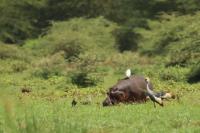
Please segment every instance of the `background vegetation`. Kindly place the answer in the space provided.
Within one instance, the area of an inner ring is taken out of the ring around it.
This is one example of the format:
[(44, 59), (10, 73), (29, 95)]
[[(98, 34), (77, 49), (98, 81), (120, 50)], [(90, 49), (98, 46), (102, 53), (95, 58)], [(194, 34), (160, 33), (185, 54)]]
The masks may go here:
[[(200, 21), (200, 2), (196, 0), (101, 0), (14, 0), (10, 1), (6, 0), (0, 0), (0, 111), (0, 132), (94, 132), (164, 132), (200, 132), (200, 117), (199, 113), (200, 93)], [(124, 77), (124, 73), (127, 68), (131, 68), (133, 74), (148, 76), (154, 84), (155, 91), (163, 90), (170, 91), (180, 96), (180, 101), (175, 101), (165, 102), (166, 107), (153, 109), (151, 103), (136, 105), (122, 105), (111, 108), (102, 108), (101, 103), (105, 95), (108, 88)], [(72, 98), (76, 98), (78, 105), (76, 108), (71, 108), (70, 103)], [(93, 98), (89, 105), (80, 105), (88, 101), (88, 97)], [(22, 93), (22, 90), (27, 90), (31, 93)]]

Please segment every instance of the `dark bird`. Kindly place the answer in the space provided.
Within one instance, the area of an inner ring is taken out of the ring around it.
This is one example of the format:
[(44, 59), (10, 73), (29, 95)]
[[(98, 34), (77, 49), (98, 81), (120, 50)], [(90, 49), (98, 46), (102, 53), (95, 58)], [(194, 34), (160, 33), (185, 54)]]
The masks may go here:
[(30, 93), (31, 91), (31, 89), (29, 88), (23, 87), (25, 88), (21, 88), (21, 92), (24, 93)]
[(75, 107), (77, 103), (77, 102), (74, 98), (71, 103), (72, 107)]

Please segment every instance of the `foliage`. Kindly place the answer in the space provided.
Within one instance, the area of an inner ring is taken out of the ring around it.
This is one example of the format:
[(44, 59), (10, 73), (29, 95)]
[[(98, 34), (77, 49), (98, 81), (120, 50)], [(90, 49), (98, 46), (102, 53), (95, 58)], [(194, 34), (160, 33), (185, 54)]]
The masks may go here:
[(116, 39), (116, 43), (117, 47), (118, 48), (120, 52), (129, 51), (136, 51), (138, 47), (137, 45), (138, 37), (139, 39), (139, 34), (135, 33), (132, 29), (128, 28), (122, 28), (115, 30), (114, 33)]
[(105, 74), (105, 72), (97, 68), (103, 68), (103, 66), (101, 66), (101, 61), (98, 60), (96, 56), (93, 55), (93, 57), (90, 55), (83, 55), (85, 56), (81, 56), (77, 63), (79, 65), (75, 66), (77, 67), (75, 71), (72, 71), (72, 77), (71, 75), (72, 80), (72, 84), (73, 83), (81, 87), (95, 86), (100, 85), (103, 81)]
[(61, 53), (57, 53), (49, 57), (42, 58), (40, 61), (36, 62), (36, 64), (34, 66), (32, 74), (37, 77), (42, 77), (40, 78), (46, 79), (50, 78), (52, 76), (60, 76), (64, 74), (65, 68), (65, 63), (64, 65), (65, 61), (63, 55), (64, 55), (63, 52), (59, 52)]
[(0, 20), (0, 29), (1, 27), (0, 36), (0, 40), (6, 43), (22, 43), (22, 41), (28, 38), (35, 37), (42, 31), (40, 26), (46, 26), (45, 21), (39, 21), (41, 10), (39, 10), (43, 8), (44, 0), (40, 1), (30, 0), (23, 0), (17, 1), (19, 0), (8, 1), (4, 0), (0, 0), (0, 15), (1, 13)]
[(65, 55), (65, 58), (71, 62), (74, 58), (78, 58), (80, 54), (84, 54), (86, 52), (90, 52), (95, 54), (102, 54), (102, 55), (108, 51), (113, 51), (114, 45), (114, 38), (111, 32), (117, 27), (117, 25), (101, 17), (98, 18), (94, 19), (92, 19), (76, 18), (69, 21), (53, 23), (53, 25), (46, 36), (42, 37), (38, 42), (39, 43), (25, 44), (29, 46), (25, 46), (39, 51), (39, 52), (44, 54), (44, 55), (56, 53), (60, 51), (64, 51)]
[[(29, 64), (27, 62), (23, 61), (17, 61), (17, 62), (12, 64), (13, 73), (14, 72), (22, 72), (28, 69)], [(14, 61), (13, 60), (13, 62), (14, 62)]]
[[(0, 0), (0, 40), (4, 42), (0, 44), (0, 132), (77, 132), (122, 132), (126, 133), (133, 132), (199, 132), (199, 77), (200, 43), (199, 39), (200, 33), (200, 23), (199, 2), (195, 0), (100, 0), (14, 0), (10, 1), (6, 0)], [(109, 87), (113, 86), (118, 80), (124, 78), (124, 73), (129, 67), (132, 71), (132, 75), (141, 75), (149, 77), (154, 86), (154, 91), (169, 91), (174, 93), (181, 98), (176, 101), (166, 101), (164, 109), (159, 108), (154, 109), (151, 102), (146, 102), (145, 104), (121, 105), (109, 108), (102, 108), (101, 103), (105, 97)], [(82, 105), (82, 100), (91, 97), (91, 105)], [(78, 102), (77, 107), (71, 108), (71, 101), (74, 97)], [(22, 92), (22, 88), (30, 88), (31, 92), (27, 93)], [(135, 114), (131, 117), (130, 118), (130, 114)]]
[(97, 85), (98, 81), (98, 79), (94, 76), (90, 75), (92, 74), (89, 75), (89, 74), (85, 72), (81, 72), (79, 73), (73, 74), (72, 78), (71, 76), (72, 80), (72, 84), (73, 83), (81, 87), (86, 87), (93, 86)]
[(200, 82), (200, 63), (198, 63), (192, 67), (190, 72), (188, 74), (188, 82), (193, 83)]
[(177, 67), (168, 67), (168, 68), (163, 70), (160, 74), (160, 77), (163, 81), (164, 80), (168, 81), (171, 80), (175, 82), (182, 82), (186, 81), (186, 75), (188, 71), (188, 69), (181, 68), (179, 67), (175, 68)]
[[(7, 45), (3, 43), (0, 42), (0, 59), (10, 59), (8, 58), (13, 59), (18, 59), (28, 61), (29, 57), (28, 55), (28, 51), (26, 51), (16, 46), (11, 45)], [(25, 52), (22, 52), (23, 51)]]
[(149, 22), (149, 26), (151, 30), (138, 30), (139, 33), (143, 35), (143, 39), (141, 39), (139, 45), (141, 53), (145, 53), (153, 55), (167, 55), (171, 57), (171, 59), (167, 64), (168, 66), (173, 65), (171, 66), (177, 65), (186, 66), (184, 65), (193, 64), (200, 59), (199, 58), (199, 53), (200, 53), (199, 49), (200, 47), (199, 42), (199, 38), (200, 30), (198, 24), (199, 26), (199, 21), (200, 13), (196, 13), (198, 14), (192, 15), (178, 16), (174, 14), (175, 15), (169, 15), (165, 14), (161, 17), (163, 21), (157, 22), (159, 21), (151, 21)]
[(103, 16), (109, 20), (116, 22), (123, 25), (127, 23), (133, 22), (136, 27), (141, 27), (144, 23), (140, 23), (142, 19), (145, 23), (148, 18), (152, 19), (156, 18), (159, 13), (163, 12), (168, 13), (177, 12), (180, 14), (185, 14), (194, 13), (200, 10), (198, 0), (150, 0), (152, 1), (146, 0), (90, 0), (57, 0), (59, 1), (51, 0), (14, 0), (12, 1), (0, 0), (0, 13), (2, 14), (0, 17), (0, 26), (1, 30), (0, 33), (0, 40), (6, 43), (16, 43), (21, 44), (24, 40), (39, 36), (40, 35), (44, 35), (46, 32), (46, 27), (50, 26), (50, 22), (55, 21), (63, 21), (78, 17), (92, 18), (100, 16)]
[(195, 11), (199, 11), (200, 9), (200, 2), (199, 4), (198, 0), (189, 0), (191, 1), (183, 0), (176, 0), (175, 4), (178, 5), (176, 7), (178, 8), (176, 10), (180, 11), (182, 13), (194, 13)]

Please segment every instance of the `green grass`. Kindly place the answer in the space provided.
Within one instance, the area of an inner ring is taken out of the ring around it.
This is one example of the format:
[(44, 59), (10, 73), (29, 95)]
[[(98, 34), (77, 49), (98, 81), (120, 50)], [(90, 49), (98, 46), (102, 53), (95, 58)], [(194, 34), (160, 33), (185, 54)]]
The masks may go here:
[[(7, 56), (0, 61), (0, 133), (64, 133), (134, 133), (151, 133), (164, 132), (169, 133), (174, 132), (183, 133), (187, 132), (196, 133), (200, 132), (200, 87), (200, 83), (194, 84), (187, 83), (187, 75), (190, 71), (190, 67), (179, 67), (177, 66), (165, 67), (165, 61), (161, 56), (156, 58), (141, 56), (137, 53), (126, 52), (126, 53), (112, 55), (104, 60), (98, 61), (94, 60), (96, 64), (91, 63), (87, 64), (88, 69), (93, 66), (96, 73), (101, 74), (102, 82), (98, 82), (97, 86), (92, 86), (85, 88), (79, 88), (75, 85), (71, 83), (70, 75), (77, 70), (78, 63), (83, 64), (90, 59), (89, 56), (82, 62), (69, 63), (64, 60), (62, 56), (56, 55), (47, 56), (41, 59), (32, 55), (30, 55), (33, 60), (28, 61)], [(124, 77), (124, 71), (130, 66), (134, 75), (143, 75), (149, 77), (153, 84), (156, 91), (161, 90), (169, 90), (180, 96), (180, 101), (174, 100), (166, 101), (164, 107), (160, 107), (154, 108), (152, 102), (148, 102), (143, 104), (133, 104), (125, 105), (121, 104), (116, 106), (103, 108), (101, 104), (108, 88), (116, 83), (120, 79)], [(80, 103), (74, 108), (71, 107), (71, 101), (73, 97), (77, 98), (79, 102), (85, 100), (90, 95), (94, 100), (91, 105), (81, 105)], [(42, 73), (48, 68), (47, 78), (33, 74), (38, 71)], [(29, 94), (22, 94), (21, 89), (27, 87), (33, 91)], [(60, 73), (54, 75), (55, 71)]]
[(170, 101), (166, 101), (164, 107), (160, 107), (154, 108), (152, 103), (148, 102), (144, 104), (133, 104), (125, 105), (121, 104), (117, 106), (109, 107), (102, 107), (100, 102), (102, 101), (104, 97), (94, 98), (94, 102), (90, 105), (81, 105), (79, 102), (76, 107), (72, 108), (70, 103), (72, 98), (67, 98), (47, 99), (40, 97), (35, 97), (31, 95), (21, 94), (12, 97), (6, 96), (2, 96), (0, 104), (0, 132), (33, 133), (37, 132), (50, 133), (55, 132), (60, 133), (64, 132), (77, 133), (94, 133), (98, 132), (105, 133), (123, 133), (142, 132), (146, 133), (153, 132), (191, 132), (191, 133), (200, 131), (200, 106), (199, 91), (193, 93), (191, 92), (181, 97), (180, 101), (174, 100)]
[[(0, 60), (0, 70), (1, 74), (0, 79), (0, 133), (64, 133), (118, 133), (151, 133), (164, 132), (169, 133), (174, 132), (183, 133), (187, 132), (196, 133), (200, 132), (200, 90), (199, 92), (200, 83), (194, 84), (190, 84), (185, 81), (185, 75), (189, 72), (189, 68), (175, 67), (170, 67), (166, 68), (162, 65), (152, 64), (145, 64), (146, 58), (142, 59), (137, 57), (134, 63), (127, 66), (134, 66), (132, 69), (135, 74), (139, 74), (150, 77), (156, 91), (161, 90), (169, 90), (180, 96), (180, 101), (175, 100), (167, 101), (166, 100), (164, 108), (157, 105), (157, 108), (154, 108), (152, 102), (148, 102), (143, 104), (133, 104), (125, 105), (121, 104), (116, 106), (103, 108), (101, 104), (105, 96), (107, 89), (118, 81), (118, 79), (123, 78), (125, 66), (123, 66), (124, 62), (119, 61), (115, 63), (121, 63), (122, 65), (117, 64), (113, 69), (111, 61), (109, 66), (99, 66), (106, 69), (106, 74), (104, 77), (104, 82), (94, 87), (80, 88), (68, 82), (68, 75), (57, 75), (44, 79), (31, 75), (34, 66), (29, 64), (26, 70), (20, 71), (13, 71), (11, 60)], [(92, 105), (81, 105), (79, 101), (84, 101), (89, 94), (93, 99)], [(29, 94), (22, 94), (20, 90), (24, 87), (30, 88), (33, 91)], [(78, 98), (79, 104), (73, 108), (71, 106), (71, 101), (73, 97)], [(133, 55), (129, 54), (127, 56), (131, 57)]]
[[(133, 52), (129, 51), (120, 53), (116, 45), (117, 39), (115, 35), (116, 29), (121, 28), (118, 24), (107, 20), (102, 17), (86, 19), (87, 18), (75, 18), (67, 21), (59, 22), (54, 22), (45, 35), (33, 40), (27, 40), (23, 46), (8, 45), (0, 43), (0, 133), (101, 133), (157, 133), (155, 132), (180, 133), (185, 132), (200, 133), (200, 95), (199, 68), (198, 64), (200, 55), (199, 39), (200, 31), (199, 24), (200, 13), (181, 16), (163, 14), (159, 21), (155, 20), (148, 21), (149, 29), (134, 29), (134, 33), (140, 33), (141, 38), (138, 38), (138, 51)], [(152, 102), (148, 102), (144, 104), (125, 105), (121, 104), (117, 106), (103, 108), (101, 104), (108, 88), (124, 77), (124, 73), (127, 68), (131, 69), (133, 74), (138, 75), (143, 75), (149, 77), (153, 84), (156, 91), (161, 90), (171, 91), (180, 96), (180, 101), (174, 100), (166, 101), (163, 108), (158, 106), (154, 108)], [(79, 104), (73, 109), (70, 104), (74, 96), (79, 102), (84, 100), (90, 95), (93, 99), (92, 105), (83, 105)], [(21, 94), (21, 88), (27, 88), (33, 91), (29, 94)], [(189, 78), (197, 84), (188, 84)], [(127, 40), (129, 36), (124, 36), (124, 40)], [(82, 80), (84, 85), (79, 84)]]

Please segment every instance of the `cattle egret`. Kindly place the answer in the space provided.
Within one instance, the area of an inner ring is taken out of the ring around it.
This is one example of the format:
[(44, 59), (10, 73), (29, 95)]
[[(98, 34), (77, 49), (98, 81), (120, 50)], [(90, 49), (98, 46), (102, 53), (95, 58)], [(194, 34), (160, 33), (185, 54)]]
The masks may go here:
[(132, 70), (128, 69), (126, 71), (126, 77), (128, 77), (128, 79), (131, 75), (131, 71)]
[(147, 83), (147, 92), (150, 98), (154, 103), (154, 108), (155, 106), (155, 102), (162, 106), (163, 106), (163, 103), (161, 98), (160, 97), (156, 97), (154, 93), (149, 87), (150, 79), (148, 78), (145, 79)]

